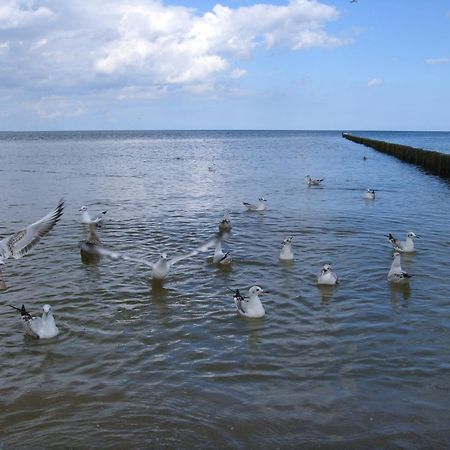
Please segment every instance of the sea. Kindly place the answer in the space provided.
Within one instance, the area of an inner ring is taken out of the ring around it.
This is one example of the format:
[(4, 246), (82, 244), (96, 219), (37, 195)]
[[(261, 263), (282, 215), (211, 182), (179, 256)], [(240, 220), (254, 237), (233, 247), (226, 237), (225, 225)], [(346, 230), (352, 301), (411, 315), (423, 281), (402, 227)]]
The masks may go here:
[[(0, 449), (149, 449), (437, 449), (450, 448), (450, 340), (449, 263), (450, 183), (419, 168), (342, 138), (340, 131), (105, 131), (0, 133), (0, 235), (8, 236), (50, 212), (62, 197), (66, 203), (61, 221), (23, 259), (8, 259), (1, 268), (8, 289), (0, 293)], [(213, 248), (177, 262), (163, 284), (152, 282), (149, 266), (125, 259), (82, 260), (78, 245), (88, 237), (79, 210), (84, 204), (93, 215), (108, 210), (99, 234), (106, 249), (153, 263), (163, 251), (171, 258), (191, 252), (216, 235), (225, 210), (229, 210), (233, 228), (222, 244), (234, 260), (228, 268), (212, 263)], [(24, 306), (37, 316), (46, 302), (51, 305), (60, 333), (56, 338), (37, 340), (23, 334), (19, 313), (8, 306)], [(450, 133), (351, 132), (355, 134), (450, 153)], [(410, 230), (418, 235), (415, 253), (402, 255), (402, 268), (412, 276), (406, 284), (397, 286), (386, 281), (393, 254), (387, 234), (403, 239)], [(264, 319), (244, 319), (237, 314), (232, 291), (246, 292), (254, 284), (263, 288)], [(317, 286), (317, 276), (325, 262), (331, 264), (341, 281), (336, 287)], [(283, 239), (293, 236), (294, 261), (278, 261)], [(266, 212), (247, 212), (242, 202), (256, 202), (259, 197), (267, 198)], [(305, 175), (325, 179), (319, 187), (307, 187)], [(366, 188), (377, 191), (374, 201), (363, 198)]]

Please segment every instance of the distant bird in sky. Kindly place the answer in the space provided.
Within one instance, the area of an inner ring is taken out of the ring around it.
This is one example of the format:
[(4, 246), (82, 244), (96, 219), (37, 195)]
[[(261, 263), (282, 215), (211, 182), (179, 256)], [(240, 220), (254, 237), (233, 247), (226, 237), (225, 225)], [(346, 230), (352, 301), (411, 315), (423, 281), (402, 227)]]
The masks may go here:
[[(5, 260), (11, 257), (18, 259), (27, 254), (55, 225), (59, 220), (63, 212), (64, 204), (62, 198), (56, 208), (51, 212), (36, 222), (17, 232), (1, 240), (0, 241), (0, 267), (5, 264)], [(3, 280), (2, 276), (2, 272), (0, 269), (0, 290), (6, 289), (6, 285)]]
[(329, 264), (325, 264), (321, 272), (318, 277), (317, 282), (320, 285), (335, 285), (339, 283), (338, 277), (337, 277), (336, 273), (331, 270), (331, 265)]
[(264, 292), (262, 288), (258, 286), (252, 286), (248, 292), (248, 296), (242, 296), (237, 288), (233, 297), (237, 311), (241, 316), (248, 318), (261, 318), (265, 316), (265, 310), (259, 297), (260, 294), (261, 296)]
[(91, 218), (91, 217), (88, 211), (88, 207), (86, 206), (81, 206), (79, 210), (82, 214), (82, 223), (87, 224), (95, 223), (98, 224), (102, 223), (105, 215), (106, 215), (107, 211), (107, 210), (103, 211), (94, 218)]
[(350, 3), (357, 3), (358, 0), (350, 0)]
[(416, 238), (420, 238), (413, 232), (408, 232), (405, 242), (397, 239), (390, 233), (389, 232), (388, 238), (392, 246), (395, 251), (400, 252), (409, 253), (414, 252), (415, 247), (414, 246), (414, 239)]
[(285, 261), (289, 261), (293, 260), (294, 254), (293, 255), (292, 245), (292, 241), (293, 237), (292, 236), (283, 240), (282, 244), (282, 248), (280, 252), (279, 259)]
[(26, 334), (36, 338), (45, 339), (53, 338), (59, 334), (59, 331), (57, 327), (51, 310), (51, 306), (46, 303), (43, 307), (43, 312), (42, 317), (37, 317), (33, 316), (26, 310), (24, 305), (20, 308), (10, 305), (9, 306), (16, 310), (20, 311), (22, 324)]
[(411, 275), (402, 270), (401, 265), (401, 257), (400, 253), (396, 252), (395, 252), (393, 256), (394, 260), (392, 264), (387, 277), (388, 281), (392, 282), (397, 283), (408, 281), (408, 278), (411, 278)]
[(265, 198), (261, 197), (257, 200), (259, 201), (255, 204), (252, 204), (247, 202), (243, 202), (244, 206), (246, 207), (248, 211), (265, 211), (266, 207), (266, 203), (267, 201)]

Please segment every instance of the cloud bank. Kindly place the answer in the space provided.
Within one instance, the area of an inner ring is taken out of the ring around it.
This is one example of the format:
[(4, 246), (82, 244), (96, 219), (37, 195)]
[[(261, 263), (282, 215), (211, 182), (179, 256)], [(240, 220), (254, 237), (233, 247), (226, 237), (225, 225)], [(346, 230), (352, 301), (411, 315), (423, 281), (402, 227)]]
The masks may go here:
[[(245, 77), (248, 71), (241, 66), (257, 53), (285, 49), (296, 52), (312, 48), (331, 48), (349, 44), (349, 40), (329, 34), (326, 29), (327, 24), (340, 18), (336, 8), (313, 0), (292, 0), (283, 5), (260, 3), (244, 7), (231, 7), (218, 4), (208, 11), (200, 12), (192, 8), (166, 4), (158, 0), (131, 0), (127, 2), (108, 0), (81, 0), (77, 2), (62, 2), (58, 0), (4, 0), (0, 6), (0, 78), (1, 94), (20, 91), (36, 100), (35, 108), (41, 117), (58, 117), (58, 111), (54, 111), (54, 105), (65, 104), (61, 98), (77, 93), (81, 96), (98, 95), (102, 92), (113, 92), (116, 99), (154, 98), (174, 89), (188, 90), (193, 93), (210, 92), (215, 86)], [(83, 108), (78, 105), (76, 111), (80, 112)]]

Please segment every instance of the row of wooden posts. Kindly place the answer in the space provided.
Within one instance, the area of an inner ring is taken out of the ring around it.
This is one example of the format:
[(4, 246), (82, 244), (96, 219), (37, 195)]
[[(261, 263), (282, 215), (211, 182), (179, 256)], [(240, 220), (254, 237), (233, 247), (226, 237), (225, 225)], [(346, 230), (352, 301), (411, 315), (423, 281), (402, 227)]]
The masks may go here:
[(432, 151), (383, 141), (356, 136), (348, 133), (342, 133), (342, 137), (354, 142), (367, 146), (386, 154), (394, 156), (406, 162), (414, 164), (422, 167), (427, 171), (436, 175), (447, 178), (450, 178), (450, 154), (441, 153), (436, 151)]

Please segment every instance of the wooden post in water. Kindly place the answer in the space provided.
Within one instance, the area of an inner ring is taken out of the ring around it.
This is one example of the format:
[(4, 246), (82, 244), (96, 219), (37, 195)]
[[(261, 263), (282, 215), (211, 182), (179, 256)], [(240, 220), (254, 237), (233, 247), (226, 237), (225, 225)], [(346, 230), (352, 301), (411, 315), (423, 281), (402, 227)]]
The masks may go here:
[(417, 165), (422, 167), (431, 173), (447, 178), (450, 178), (450, 154), (447, 154), (435, 151), (431, 151), (404, 145), (397, 144), (373, 139), (355, 136), (348, 133), (342, 133), (342, 137), (351, 141), (357, 143), (367, 146), (386, 154), (394, 156), (406, 162)]

